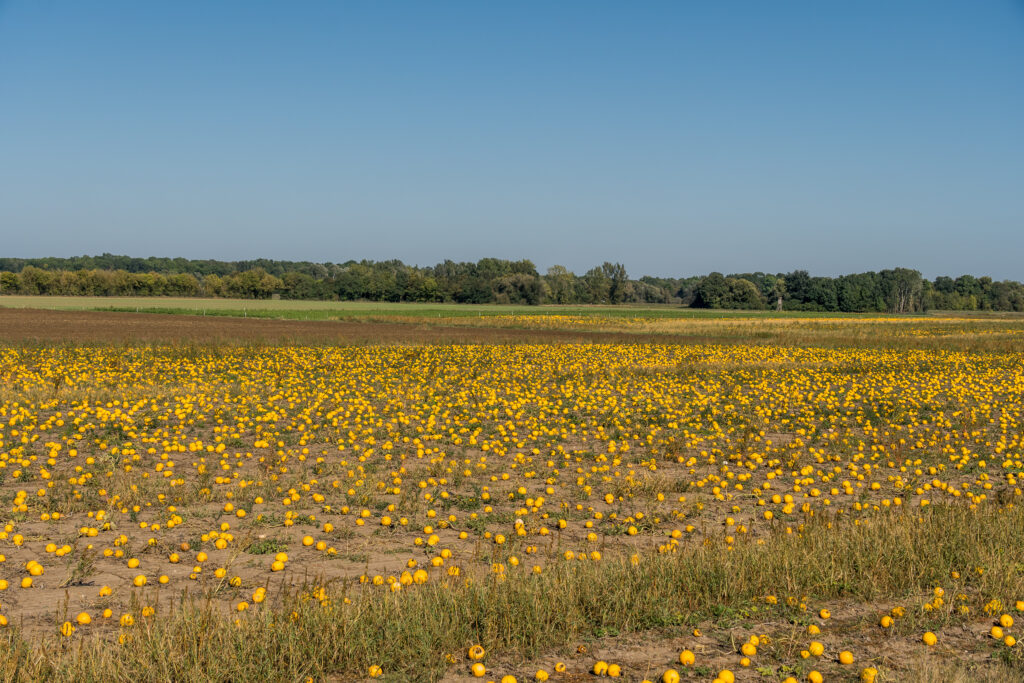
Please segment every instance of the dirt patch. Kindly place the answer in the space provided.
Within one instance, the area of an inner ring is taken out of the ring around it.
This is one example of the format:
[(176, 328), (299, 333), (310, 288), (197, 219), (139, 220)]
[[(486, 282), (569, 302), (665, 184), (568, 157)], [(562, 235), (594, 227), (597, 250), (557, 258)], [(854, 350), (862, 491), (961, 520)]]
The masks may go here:
[(375, 344), (515, 343), (626, 342), (709, 342), (710, 338), (675, 335), (659, 335), (571, 330), (542, 330), (350, 321), (312, 321), (91, 311), (69, 311), (0, 308), (0, 343), (198, 343), (202, 344), (231, 343)]

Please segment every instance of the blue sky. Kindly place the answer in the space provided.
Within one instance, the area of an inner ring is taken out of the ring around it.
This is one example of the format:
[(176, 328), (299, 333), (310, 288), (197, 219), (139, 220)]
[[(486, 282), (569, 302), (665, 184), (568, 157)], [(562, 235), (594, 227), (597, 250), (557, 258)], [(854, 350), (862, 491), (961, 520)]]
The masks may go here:
[(557, 262), (579, 272), (605, 260), (622, 261), (633, 276), (807, 269), (818, 275), (915, 266), (927, 275), (971, 273), (1024, 281), (1024, 1), (673, 2), (187, 2), (0, 0), (0, 252), (9, 257), (117, 253), (234, 260), (257, 257), (325, 261), (396, 258), (422, 265), (490, 256), (531, 259), (542, 269)]

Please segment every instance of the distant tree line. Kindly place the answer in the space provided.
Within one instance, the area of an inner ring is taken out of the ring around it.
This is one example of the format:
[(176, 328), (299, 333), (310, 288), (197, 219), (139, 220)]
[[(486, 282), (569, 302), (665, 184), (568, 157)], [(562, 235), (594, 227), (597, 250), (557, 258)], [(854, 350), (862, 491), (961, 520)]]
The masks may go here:
[(813, 277), (804, 269), (785, 274), (747, 273), (724, 276), (718, 273), (684, 281), (677, 292), (684, 302), (694, 307), (755, 309), (762, 308), (776, 308), (782, 310), (848, 312), (884, 312), (907, 313), (935, 310), (982, 311), (1024, 311), (1024, 284), (1013, 281), (995, 281), (991, 278), (965, 275), (955, 278), (940, 276), (933, 281), (923, 278), (917, 270), (898, 268), (886, 270), (830, 277)]
[(104, 254), (100, 256), (28, 259), (0, 258), (0, 294), (207, 297), (481, 303), (537, 304), (674, 303), (702, 308), (729, 309), (765, 309), (852, 312), (918, 312), (927, 310), (1024, 311), (1024, 284), (968, 275), (927, 280), (917, 271), (903, 268), (831, 277), (816, 277), (801, 269), (786, 274), (750, 273), (724, 275), (720, 273), (676, 279), (646, 276), (631, 280), (623, 264), (606, 262), (578, 276), (563, 266), (553, 266), (541, 275), (531, 261), (484, 258), (474, 263), (447, 261), (428, 267), (411, 266), (399, 261), (349, 261), (341, 264), (267, 260), (236, 261), (142, 258)]
[(579, 276), (562, 266), (553, 266), (542, 276), (531, 261), (484, 258), (475, 263), (447, 261), (431, 267), (409, 266), (400, 261), (351, 261), (341, 264), (261, 260), (233, 262), (154, 258), (141, 259), (106, 254), (96, 257), (26, 259), (0, 258), (0, 294), (115, 296), (158, 296), (304, 299), (526, 304), (557, 303), (664, 303), (672, 301), (672, 293), (638, 280), (630, 280), (623, 264), (606, 262)]

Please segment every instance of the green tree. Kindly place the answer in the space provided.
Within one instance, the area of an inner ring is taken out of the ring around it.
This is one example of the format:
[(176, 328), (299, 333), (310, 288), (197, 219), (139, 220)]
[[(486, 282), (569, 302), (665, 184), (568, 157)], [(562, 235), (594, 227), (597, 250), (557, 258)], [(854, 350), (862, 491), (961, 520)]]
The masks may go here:
[(623, 302), (625, 294), (625, 286), (628, 281), (628, 274), (623, 264), (617, 263), (604, 262), (601, 267), (601, 270), (608, 283), (608, 292), (607, 296), (609, 303), (616, 304)]
[(0, 294), (13, 294), (17, 292), (19, 287), (19, 281), (18, 277), (14, 272), (5, 271), (0, 273)]
[(609, 300), (609, 294), (611, 286), (611, 282), (604, 270), (600, 267), (595, 267), (586, 272), (581, 279), (580, 300), (586, 303), (607, 303)]
[(712, 272), (701, 280), (694, 288), (692, 306), (698, 308), (721, 308), (729, 293), (729, 285), (724, 276), (718, 272)]
[(574, 299), (575, 282), (576, 278), (565, 266), (559, 265), (555, 265), (549, 268), (544, 278), (546, 282), (549, 293), (549, 299), (551, 303), (562, 304), (572, 303)]

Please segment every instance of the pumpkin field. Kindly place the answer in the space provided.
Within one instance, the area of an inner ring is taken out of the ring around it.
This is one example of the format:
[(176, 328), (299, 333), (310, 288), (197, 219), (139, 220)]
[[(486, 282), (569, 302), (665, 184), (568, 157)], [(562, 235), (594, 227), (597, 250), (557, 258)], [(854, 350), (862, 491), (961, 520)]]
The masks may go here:
[(994, 317), (590, 316), (584, 308), (567, 314), (416, 317), (398, 309), (367, 319), (272, 320), (142, 313), (0, 309), (0, 671), (3, 680), (150, 681), (603, 681), (1024, 681), (1024, 447), (1024, 317)]

